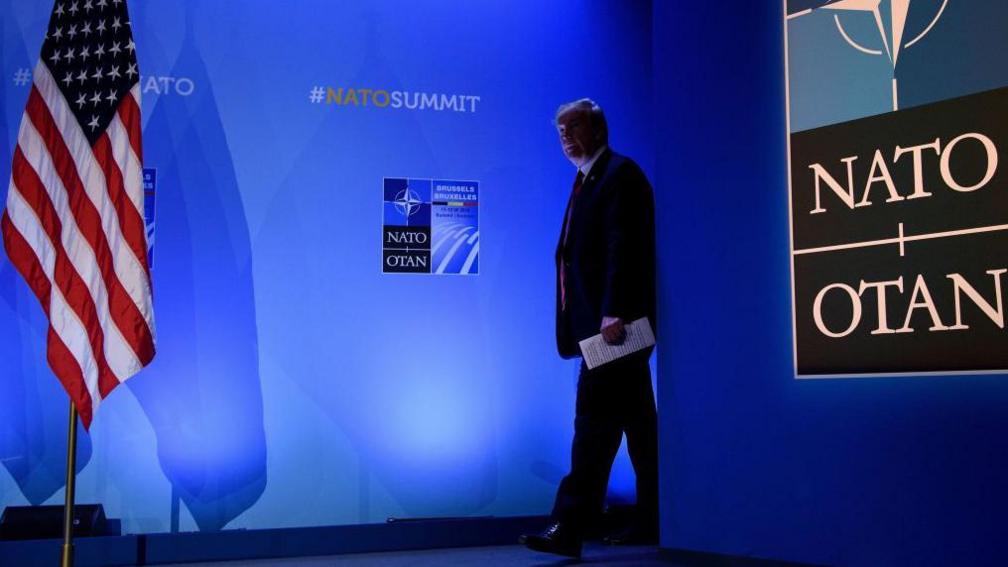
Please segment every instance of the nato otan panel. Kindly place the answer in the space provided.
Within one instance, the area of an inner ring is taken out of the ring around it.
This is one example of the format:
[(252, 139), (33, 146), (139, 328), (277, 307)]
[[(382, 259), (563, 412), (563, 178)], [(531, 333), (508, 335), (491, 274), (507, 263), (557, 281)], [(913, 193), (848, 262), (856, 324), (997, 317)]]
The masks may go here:
[(959, 374), (1008, 370), (1008, 331), (1005, 327), (1004, 295), (1008, 284), (1008, 180), (1001, 154), (1008, 145), (1008, 66), (996, 63), (1008, 46), (1008, 3), (958, 0), (785, 0), (785, 49), (787, 82), (790, 233), (795, 375), (799, 377)]

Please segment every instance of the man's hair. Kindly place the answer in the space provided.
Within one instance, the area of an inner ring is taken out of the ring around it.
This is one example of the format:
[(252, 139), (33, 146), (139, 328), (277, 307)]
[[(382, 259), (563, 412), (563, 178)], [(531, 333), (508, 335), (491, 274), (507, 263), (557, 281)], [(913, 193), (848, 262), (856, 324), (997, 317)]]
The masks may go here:
[(554, 119), (554, 125), (558, 125), (558, 120), (560, 116), (571, 111), (582, 111), (588, 114), (592, 131), (596, 140), (602, 144), (608, 144), (608, 128), (606, 119), (602, 108), (595, 102), (588, 98), (583, 98), (578, 100), (560, 105), (557, 110)]

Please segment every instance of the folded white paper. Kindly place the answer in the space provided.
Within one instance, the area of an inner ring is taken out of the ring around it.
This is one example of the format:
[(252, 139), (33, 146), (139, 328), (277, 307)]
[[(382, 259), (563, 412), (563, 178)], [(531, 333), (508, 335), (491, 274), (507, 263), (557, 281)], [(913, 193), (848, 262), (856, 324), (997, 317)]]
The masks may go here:
[(590, 370), (604, 364), (652, 346), (655, 344), (655, 339), (649, 320), (644, 317), (625, 325), (626, 337), (623, 343), (616, 345), (607, 344), (601, 334), (582, 340), (579, 344), (585, 363)]

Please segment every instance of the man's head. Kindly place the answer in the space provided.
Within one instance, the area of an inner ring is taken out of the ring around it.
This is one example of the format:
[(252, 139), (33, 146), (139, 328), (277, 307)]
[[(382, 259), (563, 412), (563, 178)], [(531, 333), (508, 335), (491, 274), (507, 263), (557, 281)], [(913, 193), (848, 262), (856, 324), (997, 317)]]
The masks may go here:
[(554, 121), (564, 153), (575, 166), (579, 167), (588, 161), (598, 149), (608, 144), (608, 132), (606, 119), (600, 106), (590, 99), (585, 98), (561, 105), (557, 110)]

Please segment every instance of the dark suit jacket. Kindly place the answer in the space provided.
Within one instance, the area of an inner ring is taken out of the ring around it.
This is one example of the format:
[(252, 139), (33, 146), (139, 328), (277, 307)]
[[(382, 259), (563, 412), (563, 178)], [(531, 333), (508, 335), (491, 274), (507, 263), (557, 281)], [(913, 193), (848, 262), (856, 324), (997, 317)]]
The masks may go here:
[[(598, 334), (603, 316), (621, 317), (627, 323), (643, 316), (649, 317), (653, 328), (656, 324), (656, 288), (654, 202), (652, 188), (639, 166), (630, 159), (607, 149), (594, 164), (572, 204), (566, 246), (563, 241), (563, 226), (556, 253), (557, 274), (556, 329), (558, 352), (567, 359), (581, 354), (577, 343), (583, 339)], [(560, 263), (566, 264), (566, 310), (560, 306)]]

